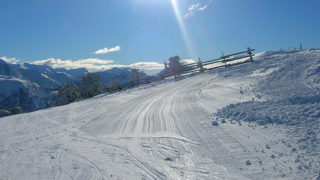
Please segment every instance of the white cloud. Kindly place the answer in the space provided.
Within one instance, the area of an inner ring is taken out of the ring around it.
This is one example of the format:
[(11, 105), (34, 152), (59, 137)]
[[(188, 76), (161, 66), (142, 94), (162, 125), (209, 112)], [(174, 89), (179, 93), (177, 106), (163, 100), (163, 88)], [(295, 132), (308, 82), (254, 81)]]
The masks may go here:
[(87, 59), (77, 60), (76, 63), (83, 64), (99, 64), (103, 65), (112, 63), (115, 61), (111, 60), (105, 60), (94, 58), (89, 58)]
[(205, 5), (202, 7), (198, 8), (198, 11), (202, 11), (205, 10), (208, 6), (209, 5)]
[(194, 11), (189, 11), (184, 15), (184, 19), (185, 17), (186, 19), (190, 17), (191, 15), (192, 17), (194, 13), (192, 12)]
[(189, 17), (194, 15), (195, 13), (196, 12), (203, 11), (209, 7), (209, 6), (212, 2), (212, 0), (209, 0), (207, 4), (203, 6), (200, 5), (200, 3), (192, 4), (189, 6), (188, 10), (184, 16), (184, 18), (189, 18)]
[(105, 66), (114, 62), (113, 60), (106, 60), (94, 58), (82, 59), (74, 61), (70, 60), (64, 60), (52, 58), (47, 58), (49, 59), (34, 61), (36, 62), (32, 62), (32, 64), (43, 65), (45, 64), (54, 68), (64, 68), (69, 69), (86, 68), (91, 71), (94, 71), (101, 70), (101, 68), (105, 67)]
[(180, 61), (185, 64), (187, 64), (193, 63), (197, 62), (192, 59), (185, 59)]
[[(160, 70), (164, 68), (164, 64), (157, 62), (149, 62), (145, 61), (133, 63), (128, 65), (114, 64), (114, 60), (107, 60), (95, 58), (91, 58), (75, 60), (65, 60), (53, 58), (49, 58), (47, 59), (34, 61), (32, 64), (41, 65), (47, 65), (52, 67), (53, 68), (61, 68), (70, 69), (85, 68), (93, 72), (98, 71), (102, 71), (114, 68), (116, 67), (121, 68), (136, 68), (148, 71), (156, 70)], [(20, 61), (15, 58), (8, 58), (4, 56), (0, 58), (4, 60), (9, 63), (17, 63)], [(187, 64), (196, 62), (192, 59), (185, 59), (180, 62), (185, 63)]]
[(95, 50), (95, 54), (104, 54), (114, 52), (120, 51), (120, 46), (118, 46), (120, 45), (116, 46), (112, 48), (109, 49), (109, 48), (100, 49), (96, 51)]
[(143, 69), (148, 70), (159, 70), (164, 68), (164, 65), (157, 62), (139, 62), (132, 64), (128, 65), (128, 67), (133, 68)]
[(19, 62), (19, 60), (13, 57), (14, 58), (9, 58), (5, 56), (1, 57), (0, 58), (1, 59), (7, 62), (8, 63), (10, 63), (15, 64)]
[(197, 9), (200, 5), (200, 3), (195, 3), (197, 4), (193, 4), (189, 6), (188, 11), (193, 11)]
[(111, 64), (115, 62), (112, 60), (106, 60), (94, 58), (84, 59), (74, 61), (70, 60), (64, 60), (52, 58), (48, 58), (50, 59), (41, 60), (33, 62), (32, 63), (32, 64), (43, 65), (45, 64), (54, 68), (64, 68), (68, 69), (85, 68), (89, 70), (90, 71), (102, 71), (114, 68), (115, 67), (123, 68), (126, 67), (133, 68), (137, 68), (147, 70), (159, 70), (164, 68), (163, 64), (161, 64), (157, 62), (139, 62), (132, 64), (129, 65)]

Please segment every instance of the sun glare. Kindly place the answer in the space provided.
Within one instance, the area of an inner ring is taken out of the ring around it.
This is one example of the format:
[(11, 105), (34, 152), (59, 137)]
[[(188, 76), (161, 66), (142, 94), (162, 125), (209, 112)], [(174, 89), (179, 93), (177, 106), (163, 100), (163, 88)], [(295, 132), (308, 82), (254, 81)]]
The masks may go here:
[(171, 3), (177, 20), (182, 34), (188, 51), (189, 55), (193, 58), (195, 57), (194, 54), (192, 46), (192, 44), (189, 37), (184, 23), (183, 18), (180, 11), (179, 7), (177, 3), (177, 0), (171, 0)]

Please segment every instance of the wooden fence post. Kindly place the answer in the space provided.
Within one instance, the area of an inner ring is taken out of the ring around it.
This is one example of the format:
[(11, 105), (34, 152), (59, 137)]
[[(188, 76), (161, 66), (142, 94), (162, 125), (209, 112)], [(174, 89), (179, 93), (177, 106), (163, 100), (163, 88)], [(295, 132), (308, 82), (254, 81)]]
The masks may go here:
[(254, 61), (252, 55), (252, 50), (249, 46), (248, 49), (248, 54), (250, 57), (250, 61), (253, 62)]
[(199, 57), (197, 65), (197, 68), (201, 69), (198, 71), (200, 72), (204, 72), (204, 70), (202, 62), (200, 58), (201, 57)]
[(226, 62), (227, 62), (223, 52), (222, 50), (222, 57), (220, 57), (224, 60), (222, 60), (225, 64), (225, 69), (227, 65)]

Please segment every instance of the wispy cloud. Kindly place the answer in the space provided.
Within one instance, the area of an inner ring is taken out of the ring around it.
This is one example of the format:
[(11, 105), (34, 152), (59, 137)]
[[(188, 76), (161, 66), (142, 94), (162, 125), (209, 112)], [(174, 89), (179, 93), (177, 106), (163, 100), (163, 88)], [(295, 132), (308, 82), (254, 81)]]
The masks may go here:
[(0, 58), (1, 59), (7, 62), (7, 63), (11, 63), (14, 64), (19, 63), (19, 60), (13, 57), (14, 58), (9, 58), (5, 56), (1, 57)]
[(158, 70), (163, 69), (164, 65), (157, 62), (139, 62), (127, 65), (116, 64), (112, 64), (115, 62), (112, 60), (106, 60), (94, 58), (84, 59), (74, 61), (70, 60), (66, 60), (51, 58), (43, 60), (32, 62), (32, 64), (42, 65), (46, 65), (50, 66), (54, 68), (63, 68), (70, 69), (85, 68), (89, 70), (90, 71), (102, 71), (114, 68), (115, 67), (123, 68), (127, 67), (132, 68), (137, 68), (147, 70)]
[(119, 45), (112, 48), (108, 49), (110, 48), (106, 48), (100, 49), (96, 51), (95, 50), (95, 54), (104, 54), (114, 52), (120, 51), (120, 46)]
[(201, 3), (195, 3), (197, 4), (193, 4), (189, 6), (188, 11), (193, 11), (199, 8), (200, 4)]
[(188, 18), (192, 16), (197, 12), (206, 10), (212, 2), (212, 0), (210, 0), (207, 2), (208, 3), (202, 6), (201, 5), (200, 3), (191, 4), (189, 7), (187, 12), (185, 13), (184, 18)]
[(208, 5), (204, 5), (203, 7), (198, 8), (198, 11), (202, 11), (206, 9), (207, 9)]

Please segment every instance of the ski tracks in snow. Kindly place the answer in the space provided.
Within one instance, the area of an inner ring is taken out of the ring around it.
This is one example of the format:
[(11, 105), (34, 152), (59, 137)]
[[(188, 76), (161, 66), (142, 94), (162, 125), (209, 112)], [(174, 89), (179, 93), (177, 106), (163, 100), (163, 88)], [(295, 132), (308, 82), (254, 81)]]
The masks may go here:
[[(298, 179), (304, 175), (296, 176), (286, 163), (292, 161), (292, 153), (287, 151), (274, 137), (280, 137), (284, 133), (275, 131), (277, 127), (271, 127), (266, 130), (256, 130), (245, 123), (241, 125), (227, 123), (213, 126), (212, 122), (215, 118), (213, 114), (216, 110), (229, 104), (251, 100), (254, 96), (250, 91), (250, 85), (256, 82), (257, 77), (251, 75), (246, 69), (239, 68), (241, 72), (234, 71), (246, 77), (230, 77), (229, 68), (219, 75), (209, 72), (149, 86), (148, 88), (140, 87), (110, 95), (103, 95), (67, 105), (1, 119), (0, 128), (4, 130), (0, 134), (2, 138), (0, 145), (0, 170), (1, 174), (0, 179), (132, 179), (269, 179), (275, 179), (286, 177)], [(269, 132), (277, 133), (273, 137)], [(245, 76), (242, 71), (247, 72)]]

